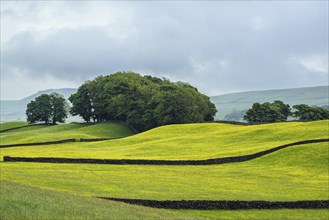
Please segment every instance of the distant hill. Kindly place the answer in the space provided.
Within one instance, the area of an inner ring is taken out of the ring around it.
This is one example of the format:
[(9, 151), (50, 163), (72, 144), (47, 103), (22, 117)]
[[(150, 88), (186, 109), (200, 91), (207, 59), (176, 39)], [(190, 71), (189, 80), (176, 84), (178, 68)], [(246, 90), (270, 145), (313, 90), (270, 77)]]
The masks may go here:
[(64, 88), (62, 89), (50, 89), (42, 91), (40, 91), (30, 96), (24, 98), (19, 101), (22, 101), (28, 103), (33, 100), (37, 97), (41, 95), (42, 94), (50, 94), (54, 92), (58, 93), (62, 95), (67, 99), (69, 98), (69, 96), (77, 91), (77, 89), (71, 88)]
[[(54, 92), (58, 93), (62, 95), (67, 99), (71, 94), (76, 92), (77, 90), (78, 89), (70, 88), (65, 88), (61, 89), (50, 89), (42, 91), (40, 91), (30, 96), (24, 98), (20, 100), (10, 100), (2, 101), (0, 102), (1, 106), (1, 110), (0, 119), (1, 122), (12, 121), (26, 121), (26, 117), (25, 112), (27, 104), (33, 100), (38, 96), (42, 94), (50, 94)], [(77, 120), (81, 120), (77, 117), (67, 118), (68, 121)]]
[(218, 111), (216, 118), (218, 120), (239, 120), (245, 111), (251, 107), (253, 103), (258, 102), (271, 102), (275, 100), (281, 100), (286, 103), (290, 105), (303, 104), (318, 106), (329, 106), (329, 86), (318, 86), (316, 87), (310, 87), (287, 89), (270, 90), (260, 91), (256, 91), (233, 93), (210, 97), (211, 101), (215, 104)]

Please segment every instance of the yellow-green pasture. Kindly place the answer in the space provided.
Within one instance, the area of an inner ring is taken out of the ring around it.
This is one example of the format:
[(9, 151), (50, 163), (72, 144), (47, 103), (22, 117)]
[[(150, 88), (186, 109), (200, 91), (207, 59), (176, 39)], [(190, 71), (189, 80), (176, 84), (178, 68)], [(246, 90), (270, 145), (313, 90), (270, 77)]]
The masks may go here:
[(65, 191), (86, 196), (96, 196), (126, 198), (168, 200), (188, 200), (192, 199), (223, 200), (257, 200), (280, 201), (311, 200), (319, 200), (328, 199), (329, 188), (328, 183), (329, 179), (328, 174), (328, 143), (318, 143), (287, 148), (248, 162), (202, 166), (163, 166), (141, 165), (106, 165), (84, 164), (57, 164), (10, 162), (1, 162), (1, 179), (60, 191)]
[(56, 219), (61, 219), (65, 220), (72, 219), (114, 219), (118, 220), (135, 219), (178, 219), (190, 220), (205, 219), (284, 219), (293, 219), (297, 220), (310, 219), (328, 219), (329, 214), (329, 210), (305, 210), (301, 209), (265, 210), (213, 210), (209, 211), (199, 210), (170, 210), (150, 208), (134, 205), (130, 205), (122, 203), (80, 196), (64, 192), (52, 191), (6, 181), (1, 181), (0, 219), (6, 220), (19, 219), (32, 219), (37, 220)]
[(85, 138), (113, 138), (129, 136), (135, 133), (122, 123), (116, 122), (105, 122), (103, 123), (76, 123), (53, 125), (35, 125), (21, 128), (6, 132), (1, 133), (0, 138), (1, 144), (31, 143), (34, 142), (54, 141), (58, 140), (76, 138), (76, 139)]
[[(71, 219), (75, 216), (97, 219), (111, 218), (120, 219), (199, 219), (311, 219), (329, 219), (329, 210), (236, 210), (232, 211), (216, 210), (209, 211), (189, 210), (160, 210), (89, 198), (101, 196), (108, 197), (165, 200), (254, 200), (281, 201), (314, 200), (329, 200), (329, 142), (295, 146), (289, 147), (247, 162), (202, 166), (169, 166), (133, 165), (62, 164), (2, 162), (2, 156), (55, 157), (137, 159), (204, 159), (253, 153), (283, 144), (309, 139), (328, 138), (329, 121), (317, 121), (315, 122), (296, 122), (249, 126), (218, 124), (194, 124), (165, 126), (121, 139), (90, 143), (71, 143), (48, 146), (35, 146), (4, 148), (0, 149), (1, 187), (1, 219), (39, 219)], [(96, 124), (75, 129), (68, 129), (64, 132), (73, 133), (80, 129), (90, 128)], [(51, 128), (39, 128), (32, 130), (21, 131), (21, 133), (39, 131)], [(20, 134), (19, 129), (2, 135), (16, 135)], [(30, 139), (31, 143), (38, 138), (37, 132)], [(88, 210), (96, 206), (94, 212)], [(96, 128), (95, 134), (101, 134)]]
[(63, 220), (74, 219), (153, 219), (200, 219), (197, 214), (192, 215), (185, 213), (181, 213), (168, 210), (149, 208), (141, 206), (136, 206), (93, 198), (84, 197), (60, 192), (51, 191), (25, 185), (5, 181), (1, 181), (0, 217), (1, 220), (26, 219), (42, 220), (51, 219), (59, 219)]
[(26, 122), (2, 122), (4, 123), (0, 123), (0, 131), (7, 130), (7, 129), (11, 129), (24, 126), (26, 126), (29, 124)]
[[(281, 145), (303, 140), (325, 138), (329, 138), (329, 120), (324, 121), (279, 123), (249, 126), (224, 124), (216, 123), (187, 124), (179, 125), (170, 125), (161, 127), (142, 133), (134, 135), (121, 139), (89, 143), (69, 143), (57, 145), (20, 147), (14, 148), (5, 148), (1, 150), (1, 161), (3, 156), (48, 157), (85, 158), (116, 159), (148, 159), (181, 160), (204, 159), (243, 155), (254, 153)], [(73, 130), (72, 131), (66, 130), (64, 133), (69, 135), (59, 138), (60, 139), (77, 136), (77, 131)], [(8, 139), (11, 143), (15, 142), (9, 133), (4, 139)], [(103, 126), (103, 124), (77, 129), (79, 131), (97, 126)], [(36, 139), (33, 135), (27, 138), (32, 142)], [(103, 127), (100, 131), (104, 132)], [(14, 135), (20, 135), (15, 132)]]

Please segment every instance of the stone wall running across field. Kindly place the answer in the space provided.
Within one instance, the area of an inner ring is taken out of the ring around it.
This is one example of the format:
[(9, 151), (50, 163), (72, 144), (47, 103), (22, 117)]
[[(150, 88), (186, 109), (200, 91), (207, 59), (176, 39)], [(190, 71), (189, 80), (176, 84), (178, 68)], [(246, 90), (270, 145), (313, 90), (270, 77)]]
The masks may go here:
[(77, 139), (66, 139), (53, 141), (41, 142), (22, 143), (18, 144), (8, 144), (0, 145), (0, 148), (14, 147), (29, 146), (47, 145), (58, 144), (66, 143), (71, 142), (89, 142), (104, 141), (106, 140), (119, 139), (123, 137), (119, 137), (117, 138), (91, 138), (87, 139), (83, 138)]
[(217, 209), (226, 210), (231, 210), (254, 209), (329, 209), (329, 200), (317, 200), (295, 201), (241, 201), (211, 200), (166, 200), (162, 201), (156, 200), (129, 199), (114, 198), (102, 197), (97, 197), (99, 198), (131, 204), (140, 205), (157, 208), (176, 209), (184, 209), (207, 210), (219, 210)]
[(6, 129), (0, 131), (0, 133), (2, 133), (10, 131), (19, 129), (29, 127), (41, 125), (44, 125), (42, 124), (37, 124), (33, 125), (25, 125), (17, 127), (10, 128)]
[(315, 143), (325, 142), (329, 142), (329, 139), (314, 139), (312, 140), (305, 140), (283, 145), (277, 147), (262, 151), (252, 154), (240, 156), (236, 156), (220, 158), (209, 159), (203, 160), (156, 160), (134, 159), (103, 159), (81, 158), (63, 158), (41, 157), (35, 157), (37, 158), (29, 157), (16, 157), (4, 156), (4, 162), (32, 162), (55, 163), (73, 163), (96, 164), (107, 164), (130, 165), (208, 165), (229, 163), (242, 162), (251, 160), (274, 152), (291, 146), (301, 145)]
[(51, 141), (45, 142), (36, 142), (28, 143), (14, 144), (10, 144), (0, 145), (0, 148), (15, 147), (25, 146), (29, 146), (46, 145), (59, 144), (71, 142), (76, 142), (76, 139), (64, 139), (62, 140)]

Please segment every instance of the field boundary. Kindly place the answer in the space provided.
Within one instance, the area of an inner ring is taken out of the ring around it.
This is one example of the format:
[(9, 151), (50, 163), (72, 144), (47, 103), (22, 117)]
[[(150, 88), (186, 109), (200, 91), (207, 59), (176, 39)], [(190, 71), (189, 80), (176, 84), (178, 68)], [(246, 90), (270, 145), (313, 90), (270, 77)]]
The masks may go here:
[(76, 139), (64, 139), (62, 140), (53, 141), (41, 142), (34, 142), (28, 143), (14, 144), (10, 144), (0, 145), (0, 148), (14, 147), (27, 146), (45, 145), (47, 145), (58, 144), (72, 142), (76, 142)]
[(75, 139), (77, 138), (66, 139), (53, 141), (41, 142), (22, 143), (16, 144), (8, 144), (0, 145), (0, 148), (14, 147), (27, 146), (47, 145), (59, 144), (73, 142), (93, 142), (109, 140), (124, 138), (122, 137), (119, 137), (115, 138), (81, 138)]
[(123, 137), (113, 137), (111, 138), (80, 138), (79, 141), (82, 142), (93, 142), (100, 141), (111, 140), (125, 138)]
[(296, 120), (286, 121), (270, 122), (250, 122), (236, 121), (220, 120), (213, 120), (215, 121), (203, 122), (204, 123), (220, 123), (224, 124), (239, 125), (247, 126), (260, 125), (279, 123), (283, 123), (300, 122), (310, 122), (312, 121), (302, 120)]
[(329, 209), (329, 200), (313, 200), (291, 201), (251, 201), (229, 200), (161, 200), (163, 201), (155, 200), (131, 199), (114, 198), (106, 197), (97, 197), (97, 198), (126, 203), (130, 204), (139, 205), (156, 208), (175, 209), (181, 209), (204, 210), (234, 210), (257, 209)]
[(266, 150), (251, 154), (240, 156), (236, 156), (220, 158), (209, 159), (201, 160), (156, 160), (134, 159), (103, 159), (81, 158), (64, 158), (42, 157), (16, 157), (4, 156), (3, 159), (6, 162), (31, 162), (54, 163), (72, 163), (95, 164), (106, 164), (129, 165), (209, 165), (222, 164), (229, 163), (242, 162), (248, 161), (274, 152), (291, 146), (301, 145), (314, 143), (329, 142), (329, 138), (327, 139), (319, 139), (305, 140), (283, 145)]
[(0, 133), (9, 132), (7, 131), (17, 130), (22, 128), (35, 126), (42, 125), (46, 125), (44, 124), (35, 124), (31, 125), (27, 125), (11, 128), (5, 129), (0, 131)]

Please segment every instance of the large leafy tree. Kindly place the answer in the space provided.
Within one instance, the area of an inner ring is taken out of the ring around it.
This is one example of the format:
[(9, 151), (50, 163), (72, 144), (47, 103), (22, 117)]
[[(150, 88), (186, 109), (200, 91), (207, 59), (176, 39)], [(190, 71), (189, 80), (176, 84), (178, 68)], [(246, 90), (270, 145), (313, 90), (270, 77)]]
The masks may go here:
[(88, 82), (79, 87), (78, 92), (77, 92), (69, 97), (69, 101), (75, 104), (70, 108), (70, 113), (73, 115), (80, 115), (86, 122), (90, 122), (93, 117), (93, 112), (94, 108), (93, 107), (90, 93), (90, 89), (88, 87), (89, 83)]
[(180, 123), (211, 121), (217, 111), (215, 107), (210, 101), (208, 97), (198, 92), (196, 88), (188, 84), (180, 82), (174, 83), (168, 80), (150, 76), (142, 76), (136, 73), (130, 72), (120, 72), (105, 76), (100, 76), (91, 81), (87, 82), (80, 87), (77, 92), (69, 98), (73, 105), (70, 112), (74, 115), (81, 115), (87, 123), (92, 119), (96, 121), (115, 120), (123, 121), (130, 126), (139, 131), (141, 131), (165, 124)]
[(53, 94), (43, 94), (37, 97), (27, 105), (26, 116), (27, 114), (27, 121), (30, 123), (43, 122), (47, 124), (51, 124), (49, 123), (55, 124), (58, 122), (64, 122), (67, 117), (68, 109), (68, 104), (66, 100), (60, 94), (56, 93), (51, 93)]
[(244, 116), (244, 120), (247, 120), (248, 122), (255, 123), (260, 123), (275, 122), (286, 121), (287, 119), (291, 114), (290, 106), (289, 105), (282, 102), (282, 101), (277, 100), (272, 103), (267, 102), (263, 103), (254, 103), (250, 109), (248, 110)]
[(297, 118), (302, 121), (306, 121), (321, 120), (329, 119), (329, 110), (319, 107), (312, 107), (305, 104), (301, 104), (297, 105), (294, 105), (293, 108), (294, 109), (293, 116)]

